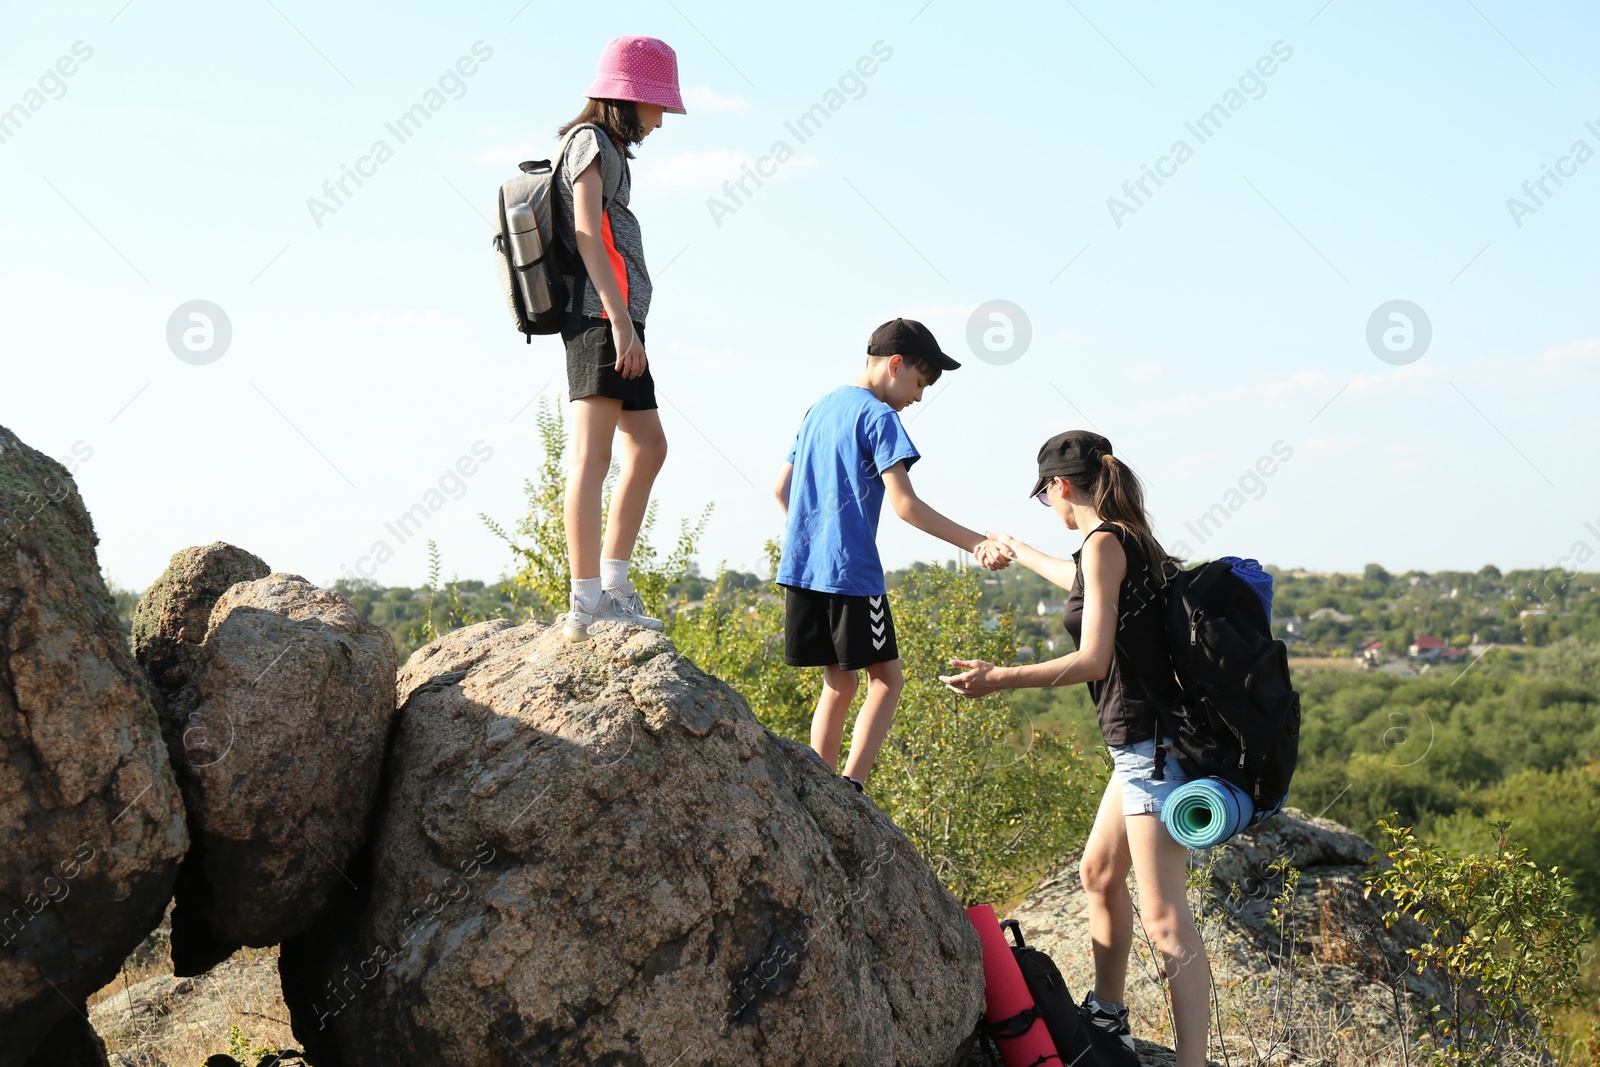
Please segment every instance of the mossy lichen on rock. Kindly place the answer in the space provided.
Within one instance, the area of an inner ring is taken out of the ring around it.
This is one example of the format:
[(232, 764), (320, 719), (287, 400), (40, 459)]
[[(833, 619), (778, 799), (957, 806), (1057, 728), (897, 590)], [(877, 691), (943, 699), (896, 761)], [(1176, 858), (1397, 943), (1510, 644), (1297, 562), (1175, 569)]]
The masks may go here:
[(424, 1059), (439, 1067), (504, 1062), (579, 1064), (665, 1063), (795, 1065), (818, 1063), (946, 1065), (959, 1057), (983, 1007), (980, 945), (962, 909), (891, 821), (803, 747), (767, 731), (733, 690), (689, 662), (665, 637), (618, 624), (596, 624), (589, 642), (573, 646), (554, 628), (496, 621), (454, 631), (414, 654), (400, 672), (401, 710), (386, 765), (384, 795), (369, 853), (343, 910), (283, 947), (279, 965), (298, 1040), (324, 1067), (375, 1067)]
[(0, 836), (8, 846), (0, 852), (0, 1021), (0, 1067), (23, 1063), (92, 992), (114, 977), (123, 959), (159, 921), (188, 842), (182, 802), (159, 730), (149, 685), (126, 647), (97, 561), (95, 529), (67, 469), (0, 427)]

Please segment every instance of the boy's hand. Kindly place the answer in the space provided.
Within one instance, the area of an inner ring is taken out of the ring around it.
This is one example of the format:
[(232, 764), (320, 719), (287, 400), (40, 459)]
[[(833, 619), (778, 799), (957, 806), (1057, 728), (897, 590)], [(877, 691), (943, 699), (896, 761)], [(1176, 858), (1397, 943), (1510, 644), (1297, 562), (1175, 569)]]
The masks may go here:
[(955, 675), (940, 675), (938, 679), (954, 692), (965, 697), (976, 698), (1007, 688), (993, 676), (998, 669), (994, 664), (979, 660), (966, 660), (953, 659), (948, 662), (953, 667), (963, 668), (963, 673)]

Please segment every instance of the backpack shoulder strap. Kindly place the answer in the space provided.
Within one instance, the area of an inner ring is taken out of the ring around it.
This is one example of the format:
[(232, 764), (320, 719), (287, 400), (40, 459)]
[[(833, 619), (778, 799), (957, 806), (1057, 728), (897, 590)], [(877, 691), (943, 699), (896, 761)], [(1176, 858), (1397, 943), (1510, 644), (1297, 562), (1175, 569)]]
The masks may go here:
[[(573, 138), (579, 131), (587, 129), (594, 130), (602, 154), (609, 154), (622, 167), (614, 166), (608, 170), (602, 161), (602, 213), (607, 210), (619, 187), (627, 160), (617, 149), (606, 132), (595, 124), (585, 123), (570, 128), (562, 138), (552, 164), (552, 179), (557, 179), (562, 172), (566, 152)], [(571, 259), (572, 277), (571, 293), (572, 307), (569, 321), (576, 322), (583, 318), (584, 296), (588, 281), (588, 271), (581, 255), (573, 255)], [(552, 213), (552, 223), (560, 233), (561, 213), (556, 211)], [(556, 247), (562, 247), (559, 236)]]
[(608, 168), (602, 163), (602, 210), (607, 207), (618, 191), (627, 162), (626, 158), (617, 148), (606, 131), (592, 123), (583, 123), (572, 128), (562, 137), (554, 165), (559, 173), (572, 138), (581, 130), (594, 130), (602, 154), (610, 157), (614, 165)]

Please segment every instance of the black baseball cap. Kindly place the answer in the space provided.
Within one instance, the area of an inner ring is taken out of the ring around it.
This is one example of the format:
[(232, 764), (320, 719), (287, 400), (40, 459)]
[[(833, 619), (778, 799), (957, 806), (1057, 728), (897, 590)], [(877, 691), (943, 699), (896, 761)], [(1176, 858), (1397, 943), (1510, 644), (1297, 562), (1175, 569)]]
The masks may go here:
[(1059, 434), (1049, 439), (1038, 451), (1038, 478), (1028, 496), (1036, 496), (1054, 477), (1064, 477), (1075, 482), (1086, 480), (1092, 482), (1100, 469), (1102, 456), (1114, 453), (1110, 441), (1099, 434), (1083, 430), (1074, 430)]
[(937, 342), (929, 330), (919, 321), (897, 318), (878, 327), (871, 336), (866, 350), (869, 355), (886, 357), (896, 354), (921, 360), (942, 371), (959, 369), (961, 364), (940, 350)]

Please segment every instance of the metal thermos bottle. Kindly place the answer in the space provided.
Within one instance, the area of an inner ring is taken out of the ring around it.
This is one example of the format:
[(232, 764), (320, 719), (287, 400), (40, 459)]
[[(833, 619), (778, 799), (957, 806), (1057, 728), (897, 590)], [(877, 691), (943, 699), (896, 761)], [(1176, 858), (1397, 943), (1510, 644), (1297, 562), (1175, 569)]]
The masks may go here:
[(525, 306), (529, 314), (543, 313), (551, 308), (554, 302), (546, 277), (539, 272), (529, 268), (543, 255), (542, 244), (532, 210), (527, 204), (517, 204), (507, 208), (508, 237), (517, 281), (523, 296)]

